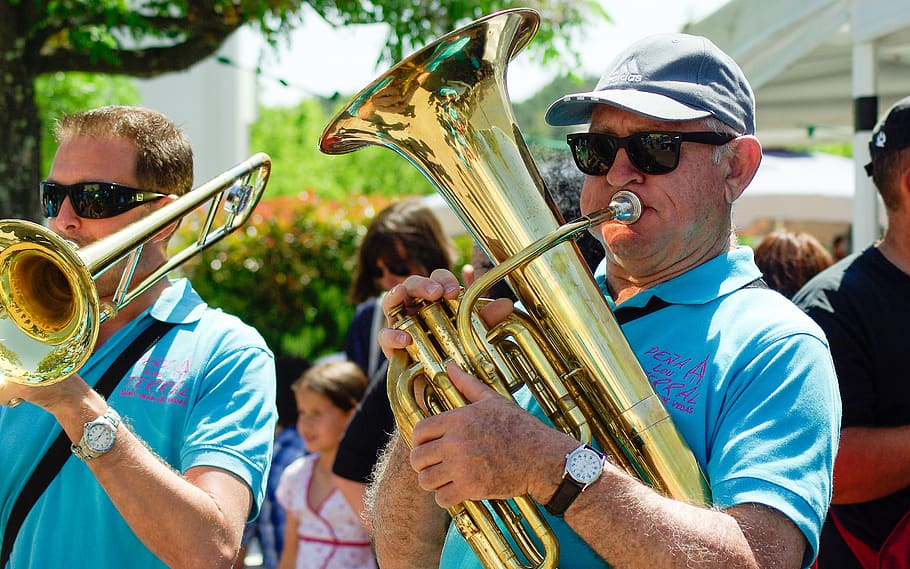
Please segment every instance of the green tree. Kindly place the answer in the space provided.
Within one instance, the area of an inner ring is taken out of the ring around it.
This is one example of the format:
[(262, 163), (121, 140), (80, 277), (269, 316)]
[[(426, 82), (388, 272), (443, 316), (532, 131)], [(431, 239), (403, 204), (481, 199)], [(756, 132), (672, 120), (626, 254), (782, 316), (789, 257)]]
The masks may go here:
[[(33, 219), (38, 218), (38, 197), (33, 190), (41, 174), (41, 126), (36, 98), (36, 79), (44, 74), (74, 71), (148, 77), (185, 69), (214, 53), (231, 33), (247, 23), (255, 25), (274, 43), (302, 19), (302, 6), (308, 5), (330, 23), (338, 26), (382, 22), (390, 24), (390, 36), (381, 58), (391, 61), (400, 59), (403, 53), (460, 24), (513, 3), (507, 0), (436, 0), (403, 4), (396, 0), (379, 0), (338, 3), (333, 0), (208, 0), (202, 1), (166, 0), (0, 0), (0, 114), (6, 122), (0, 130), (0, 216)], [(571, 29), (604, 13), (595, 0), (539, 0), (529, 3), (541, 12), (543, 26), (534, 47), (547, 61), (563, 52)]]
[(55, 119), (64, 113), (108, 104), (137, 104), (141, 97), (133, 81), (129, 77), (107, 75), (89, 74), (79, 72), (71, 73), (56, 72), (42, 76), (36, 81), (36, 98), (39, 102), (39, 113), (41, 126), (41, 174), (48, 172), (56, 149), (56, 143), (53, 137), (53, 128)]
[[(323, 200), (311, 194), (273, 198), (260, 203), (248, 224), (240, 231), (190, 260), (180, 271), (193, 281), (194, 288), (210, 303), (240, 317), (259, 331), (273, 350), (311, 358), (342, 349), (344, 334), (353, 315), (354, 307), (348, 297), (350, 278), (356, 262), (356, 252), (365, 230), (365, 221), (378, 206), (365, 198), (340, 204)], [(198, 235), (199, 225), (203, 218), (190, 217), (178, 233), (177, 241), (188, 244)]]
[(281, 164), (281, 168), (275, 168), (269, 178), (268, 196), (295, 195), (306, 190), (314, 190), (321, 198), (343, 202), (351, 199), (352, 193), (393, 197), (412, 195), (425, 195), (433, 192), (432, 186), (417, 170), (400, 157), (386, 149), (375, 147), (366, 148), (342, 157), (324, 155), (317, 150), (315, 142), (341, 102), (331, 102), (332, 108), (315, 99), (309, 99), (292, 108), (261, 109), (258, 119), (251, 128), (251, 147), (269, 154), (275, 164)]

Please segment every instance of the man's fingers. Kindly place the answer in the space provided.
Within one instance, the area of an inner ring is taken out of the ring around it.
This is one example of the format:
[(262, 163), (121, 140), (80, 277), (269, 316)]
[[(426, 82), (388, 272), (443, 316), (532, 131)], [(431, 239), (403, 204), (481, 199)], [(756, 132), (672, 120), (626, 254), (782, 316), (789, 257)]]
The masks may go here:
[(492, 301), (482, 308), (480, 315), (484, 322), (489, 327), (493, 327), (511, 314), (514, 310), (514, 304), (509, 298), (500, 298)]
[(404, 349), (411, 343), (411, 338), (408, 333), (400, 330), (389, 328), (382, 328), (379, 332), (377, 338), (379, 345), (388, 359), (391, 360), (392, 356), (397, 350)]
[(498, 395), (496, 392), (477, 377), (463, 370), (455, 362), (450, 362), (447, 367), (447, 372), (450, 379), (457, 390), (471, 403), (477, 402), (489, 397)]

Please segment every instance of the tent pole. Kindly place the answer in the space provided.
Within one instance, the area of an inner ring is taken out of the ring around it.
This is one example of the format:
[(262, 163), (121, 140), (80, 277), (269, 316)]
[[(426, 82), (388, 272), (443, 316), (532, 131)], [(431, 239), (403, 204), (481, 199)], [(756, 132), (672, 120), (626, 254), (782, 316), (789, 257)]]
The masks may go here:
[[(852, 85), (854, 101), (854, 129), (853, 146), (855, 183), (853, 221), (851, 239), (852, 251), (860, 251), (879, 238), (878, 201), (876, 189), (863, 168), (870, 158), (868, 144), (877, 119), (878, 110), (877, 75), (875, 46), (872, 42), (854, 43), (852, 57)], [(857, 9), (858, 0), (854, 0), (853, 9)]]

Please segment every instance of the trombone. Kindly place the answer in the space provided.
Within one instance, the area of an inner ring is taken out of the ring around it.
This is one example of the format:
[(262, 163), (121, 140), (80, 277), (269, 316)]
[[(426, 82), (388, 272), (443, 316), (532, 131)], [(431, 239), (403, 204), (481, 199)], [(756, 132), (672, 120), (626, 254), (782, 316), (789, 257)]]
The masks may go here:
[[(96, 342), (100, 325), (115, 316), (121, 309), (191, 257), (225, 237), (245, 223), (258, 203), (268, 181), (271, 167), (270, 156), (258, 153), (134, 223), (81, 249), (42, 225), (22, 220), (0, 220), (0, 384), (5, 381), (34, 386), (52, 385), (76, 372), (87, 360)], [(134, 287), (130, 286), (143, 246), (168, 226), (207, 202), (210, 206), (197, 240), (175, 254)], [(100, 302), (94, 280), (125, 258), (127, 263), (110, 302)], [(220, 204), (225, 212), (223, 223), (215, 224)]]

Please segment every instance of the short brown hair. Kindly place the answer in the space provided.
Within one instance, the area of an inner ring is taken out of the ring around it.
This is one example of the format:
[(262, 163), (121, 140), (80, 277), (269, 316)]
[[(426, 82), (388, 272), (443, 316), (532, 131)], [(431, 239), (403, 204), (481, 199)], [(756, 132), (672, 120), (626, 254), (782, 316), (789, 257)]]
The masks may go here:
[(362, 398), (366, 390), (368, 383), (367, 377), (356, 363), (346, 361), (331, 361), (317, 364), (309, 369), (292, 384), (292, 390), (296, 393), (302, 389), (306, 389), (325, 396), (337, 407), (343, 411), (348, 411), (354, 408)]
[(60, 117), (55, 125), (55, 135), (58, 143), (77, 137), (108, 138), (123, 138), (132, 142), (137, 148), (136, 178), (143, 189), (169, 194), (182, 195), (190, 191), (193, 184), (193, 154), (190, 142), (185, 133), (160, 112), (141, 107), (117, 106), (106, 106)]
[(895, 211), (899, 209), (903, 198), (900, 191), (900, 176), (910, 165), (910, 148), (904, 148), (879, 157), (873, 161), (874, 166), (872, 178), (885, 206), (888, 211)]
[(790, 299), (805, 283), (822, 270), (833, 264), (834, 258), (815, 237), (805, 232), (775, 231), (764, 236), (755, 250), (755, 262), (762, 271), (764, 279), (769, 287), (780, 292)]

